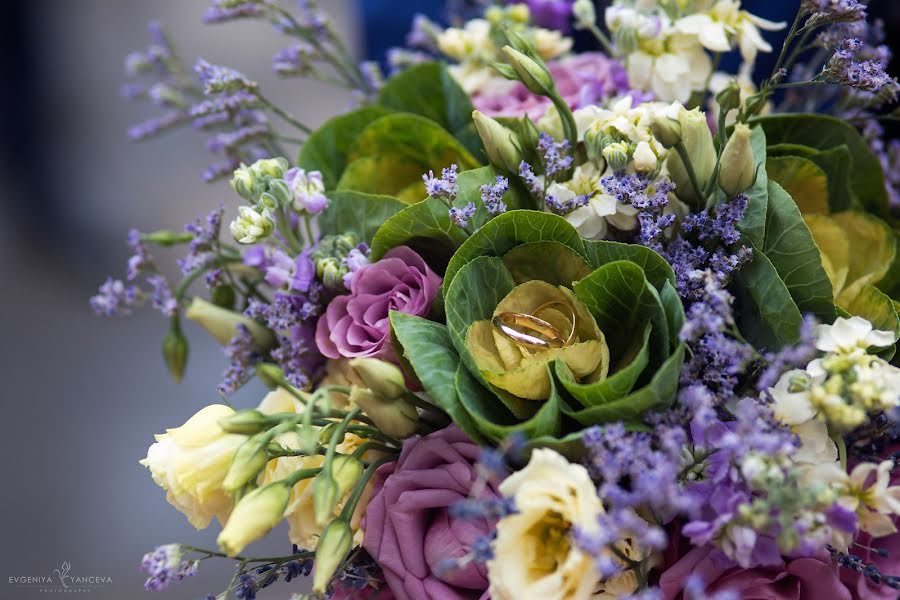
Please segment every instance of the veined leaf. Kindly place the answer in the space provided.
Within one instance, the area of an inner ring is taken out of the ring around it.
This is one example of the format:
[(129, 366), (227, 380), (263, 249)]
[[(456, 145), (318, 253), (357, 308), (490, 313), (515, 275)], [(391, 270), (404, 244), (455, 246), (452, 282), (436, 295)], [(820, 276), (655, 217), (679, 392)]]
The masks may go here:
[(326, 234), (341, 234), (349, 232), (355, 233), (360, 241), (371, 242), (374, 235), (380, 224), (405, 207), (401, 201), (389, 196), (368, 194), (355, 191), (343, 190), (329, 193), (329, 207), (317, 218), (321, 233)]

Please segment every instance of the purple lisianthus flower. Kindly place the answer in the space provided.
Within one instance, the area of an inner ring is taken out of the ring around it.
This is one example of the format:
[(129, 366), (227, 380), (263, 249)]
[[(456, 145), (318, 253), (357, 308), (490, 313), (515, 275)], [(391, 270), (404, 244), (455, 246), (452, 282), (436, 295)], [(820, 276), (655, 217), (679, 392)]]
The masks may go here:
[[(405, 441), (398, 462), (385, 464), (378, 469), (374, 490), (362, 526), (364, 533), (363, 547), (381, 567), (388, 586), (398, 600), (474, 600), (488, 598), (488, 579), (485, 565), (472, 561), (457, 569), (443, 569), (442, 564), (468, 556), (471, 546), (491, 532), (494, 523), (482, 518), (456, 518), (451, 515), (453, 506), (467, 498), (478, 476), (475, 464), (480, 454), (480, 448), (454, 425), (424, 437), (411, 438)], [(500, 496), (489, 482), (483, 492), (485, 498)]]
[[(606, 99), (629, 91), (627, 75), (623, 66), (618, 62), (601, 53), (588, 52), (549, 62), (548, 67), (555, 81), (560, 94), (572, 109), (576, 109), (594, 104)], [(498, 94), (488, 91), (473, 95), (473, 103), (476, 109), (489, 116), (520, 117), (526, 114), (534, 120), (539, 119), (551, 105), (550, 99), (530, 93), (520, 82), (508, 92)]]
[(317, 325), (316, 342), (322, 354), (329, 358), (352, 357), (369, 357), (396, 360), (390, 342), (389, 314), (391, 310), (422, 317), (429, 312), (442, 280), (417, 253), (408, 247), (402, 246), (388, 251), (381, 260), (361, 267), (355, 271), (350, 281), (350, 294), (339, 296), (330, 303)]
[[(531, 15), (531, 20), (534, 24), (545, 28), (558, 30), (567, 33), (571, 30), (572, 6), (575, 0), (525, 0), (525, 4), (529, 7)], [(514, 4), (519, 2), (519, 0), (507, 0), (507, 4)]]

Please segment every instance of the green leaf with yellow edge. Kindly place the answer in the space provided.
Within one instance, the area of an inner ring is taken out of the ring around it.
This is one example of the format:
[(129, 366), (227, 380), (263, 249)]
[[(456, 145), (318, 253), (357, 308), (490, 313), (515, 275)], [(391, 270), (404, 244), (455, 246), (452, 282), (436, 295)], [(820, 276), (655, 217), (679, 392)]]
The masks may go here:
[(471, 236), (459, 249), (448, 264), (443, 283), (445, 299), (449, 301), (447, 294), (457, 274), (464, 265), (480, 257), (488, 256), (501, 257), (517, 246), (526, 243), (544, 241), (553, 241), (568, 246), (580, 254), (584, 255), (584, 244), (578, 232), (564, 218), (548, 213), (526, 210), (516, 210), (499, 215), (488, 222)]
[(312, 133), (302, 146), (298, 160), (298, 166), (309, 171), (316, 170), (321, 172), (326, 189), (335, 189), (347, 164), (347, 157), (360, 133), (372, 122), (390, 113), (390, 110), (375, 106), (367, 106), (330, 119)]
[(564, 362), (556, 361), (556, 373), (559, 381), (568, 393), (585, 407), (607, 403), (624, 397), (632, 390), (648, 364), (650, 355), (649, 342), (651, 327), (649, 323), (645, 326), (643, 338), (636, 338), (631, 342), (635, 348), (629, 350), (626, 355), (619, 359), (619, 364), (611, 369), (611, 374), (605, 379), (591, 383), (579, 383)]
[(334, 234), (355, 233), (360, 242), (370, 243), (379, 227), (384, 222), (404, 208), (405, 204), (390, 196), (362, 193), (357, 191), (341, 190), (328, 193), (329, 204), (325, 211), (319, 215), (317, 220), (321, 234)]
[(825, 150), (821, 150), (798, 144), (780, 143), (768, 147), (769, 156), (782, 157), (797, 156), (811, 161), (827, 175), (829, 212), (838, 212), (850, 209), (854, 200), (850, 188), (850, 180), (848, 174), (852, 168), (853, 161), (846, 143)]
[(540, 280), (557, 286), (561, 285), (571, 287), (573, 283), (589, 275), (592, 270), (582, 256), (569, 247), (557, 242), (546, 241), (523, 244), (514, 248), (502, 257), (503, 262), (517, 284), (532, 280)]
[(765, 244), (762, 249), (775, 268), (801, 312), (815, 314), (819, 319), (829, 322), (834, 319), (833, 294), (831, 282), (822, 266), (820, 252), (795, 203), (779, 184), (770, 181), (769, 186)]
[(457, 392), (463, 405), (481, 432), (493, 442), (497, 443), (515, 433), (521, 433), (530, 438), (546, 436), (557, 437), (561, 431), (561, 402), (551, 373), (549, 373), (552, 387), (551, 395), (533, 416), (523, 422), (517, 419), (485, 388), (478, 381), (464, 366), (460, 365), (456, 372), (456, 380)]
[(417, 377), (428, 394), (471, 439), (479, 441), (481, 436), (472, 419), (461, 403), (456, 386), (456, 371), (460, 364), (459, 358), (452, 344), (447, 326), (408, 314), (391, 311), (390, 318), (392, 329), (403, 351), (404, 356), (412, 367)]
[(849, 239), (843, 228), (831, 217), (822, 215), (805, 215), (804, 219), (820, 251), (822, 264), (825, 271), (832, 283), (834, 300), (842, 292), (846, 284), (849, 270)]
[(580, 410), (576, 410), (563, 403), (562, 413), (584, 426), (591, 426), (613, 421), (639, 421), (646, 412), (663, 410), (670, 407), (676, 396), (681, 368), (684, 360), (685, 344), (679, 344), (675, 351), (655, 373), (647, 385), (622, 398)]
[(451, 222), (448, 216), (447, 206), (437, 199), (429, 198), (423, 201), (405, 207), (382, 223), (375, 234), (372, 243), (372, 260), (379, 260), (389, 249), (403, 245), (409, 246), (421, 254), (431, 267), (439, 270), (445, 266), (454, 252), (467, 238), (465, 232)]
[(828, 178), (824, 171), (809, 159), (796, 156), (768, 157), (766, 165), (766, 169), (769, 179), (780, 184), (796, 203), (801, 213), (806, 214), (826, 214), (830, 212), (828, 196)]
[(845, 287), (837, 296), (837, 303), (845, 307), (850, 304), (863, 286), (876, 284), (889, 273), (896, 256), (896, 241), (893, 233), (887, 224), (873, 216), (862, 213), (849, 211), (832, 215), (835, 222), (845, 233), (848, 239), (849, 250), (848, 255), (848, 272)]

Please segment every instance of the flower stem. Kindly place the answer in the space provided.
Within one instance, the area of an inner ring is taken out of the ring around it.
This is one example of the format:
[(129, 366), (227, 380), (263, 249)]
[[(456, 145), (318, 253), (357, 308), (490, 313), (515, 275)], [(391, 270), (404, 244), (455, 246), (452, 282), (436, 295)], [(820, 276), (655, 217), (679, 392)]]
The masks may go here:
[(698, 204), (696, 208), (702, 210), (704, 203), (704, 190), (699, 184), (688, 152), (683, 141), (679, 141), (674, 147), (685, 167), (687, 174), (696, 194), (698, 197)]

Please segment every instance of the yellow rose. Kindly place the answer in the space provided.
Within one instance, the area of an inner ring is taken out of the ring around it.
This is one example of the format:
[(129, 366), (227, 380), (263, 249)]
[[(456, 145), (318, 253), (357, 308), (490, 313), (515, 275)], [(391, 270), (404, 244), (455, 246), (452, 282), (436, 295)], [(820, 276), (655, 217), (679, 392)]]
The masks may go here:
[(570, 463), (561, 455), (551, 449), (535, 449), (526, 467), (507, 478), (500, 486), (500, 493), (514, 499), (518, 512), (499, 520), (493, 557), (487, 564), (491, 597), (495, 600), (517, 600), (523, 598), (540, 598), (544, 600), (581, 600), (595, 597), (610, 598), (628, 594), (636, 590), (636, 580), (630, 571), (603, 582), (596, 569), (594, 558), (577, 547), (570, 537), (575, 527), (590, 531), (598, 527), (598, 516), (605, 512), (596, 492), (596, 487), (584, 466)]
[(609, 367), (609, 351), (604, 337), (593, 316), (568, 288), (554, 286), (539, 280), (532, 280), (515, 287), (497, 306), (493, 315), (509, 312), (531, 315), (543, 306), (549, 306), (539, 313), (541, 319), (551, 324), (566, 337), (573, 330), (572, 314), (567, 314), (561, 305), (571, 307), (575, 315), (575, 328), (571, 343), (561, 348), (530, 350), (510, 340), (496, 329), (490, 320), (475, 321), (466, 335), (466, 343), (484, 380), (518, 397), (533, 400), (546, 400), (552, 388), (546, 365), (554, 360), (562, 360), (580, 382), (593, 382), (606, 377)]
[(203, 408), (183, 425), (156, 436), (156, 441), (148, 450), (147, 457), (139, 463), (149, 468), (154, 481), (167, 491), (167, 500), (180, 511), (186, 515), (193, 526), (199, 529), (207, 527), (214, 516), (223, 524), (230, 512), (232, 504), (230, 496), (222, 490), (222, 484), (237, 449), (246, 439), (244, 435), (225, 433), (218, 424), (219, 420), (235, 413), (232, 409), (224, 405), (217, 404)]

